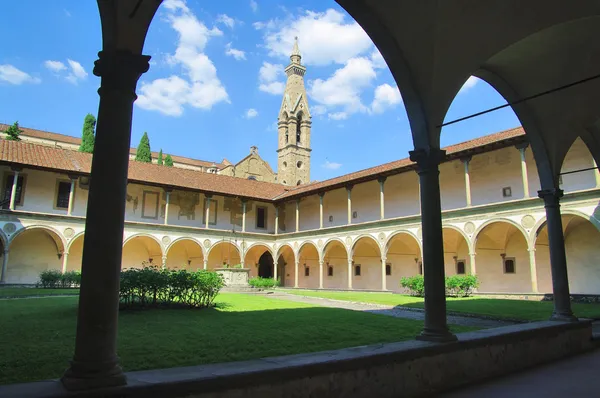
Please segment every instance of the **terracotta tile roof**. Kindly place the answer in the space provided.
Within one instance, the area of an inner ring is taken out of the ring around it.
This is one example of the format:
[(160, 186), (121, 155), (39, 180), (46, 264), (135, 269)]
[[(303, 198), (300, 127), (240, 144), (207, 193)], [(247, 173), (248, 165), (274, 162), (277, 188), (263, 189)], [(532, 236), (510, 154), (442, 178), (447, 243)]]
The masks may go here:
[[(153, 164), (130, 161), (128, 178), (130, 181), (166, 187), (197, 190), (209, 193), (247, 197), (253, 199), (269, 201), (273, 198), (284, 193), (287, 188), (280, 184), (256, 181), (180, 168), (160, 166)], [(19, 141), (0, 140), (0, 162), (17, 164), (21, 166), (45, 169), (67, 173), (90, 174), (92, 155), (71, 150), (56, 148)]]
[[(285, 199), (289, 199), (315, 193), (338, 188), (355, 183), (367, 181), (376, 179), (381, 176), (397, 174), (403, 171), (414, 167), (415, 163), (408, 158), (398, 160), (387, 163), (327, 180), (303, 185), (296, 187), (291, 187), (289, 191), (276, 198), (278, 200)], [(488, 146), (502, 143), (506, 143), (512, 139), (524, 137), (525, 133), (521, 126), (508, 130), (488, 135), (464, 142), (446, 147), (445, 148), (448, 159), (453, 159), (457, 157), (461, 154), (466, 155), (471, 152), (484, 151)]]
[[(31, 137), (41, 139), (74, 145), (81, 145), (81, 139), (76, 137), (40, 130), (28, 128), (20, 126), (23, 131), (22, 135)], [(213, 162), (218, 169), (225, 167), (225, 165), (221, 163), (207, 161), (179, 156), (175, 155), (171, 155), (174, 162), (198, 167), (212, 167)], [(10, 126), (5, 124), (0, 123), (0, 132), (5, 131)], [(136, 148), (130, 148), (130, 155), (136, 155)], [(152, 152), (153, 159), (158, 157), (158, 152)]]

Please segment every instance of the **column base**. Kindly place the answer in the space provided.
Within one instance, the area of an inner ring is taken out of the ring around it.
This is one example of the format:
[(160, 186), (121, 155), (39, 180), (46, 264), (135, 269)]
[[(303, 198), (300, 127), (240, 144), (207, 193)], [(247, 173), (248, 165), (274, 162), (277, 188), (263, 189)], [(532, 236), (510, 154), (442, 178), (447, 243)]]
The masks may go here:
[(577, 322), (579, 321), (577, 317), (576, 317), (572, 314), (561, 314), (554, 312), (551, 316), (549, 320), (553, 321), (570, 322)]
[(456, 335), (452, 334), (449, 330), (438, 331), (428, 330), (423, 330), (420, 334), (416, 336), (416, 340), (422, 341), (435, 342), (442, 343), (453, 342), (458, 340)]
[(127, 379), (120, 366), (116, 363), (108, 366), (102, 366), (106, 364), (90, 363), (85, 363), (72, 361), (71, 366), (64, 374), (60, 380), (63, 386), (69, 391), (78, 391), (122, 386), (127, 384)]

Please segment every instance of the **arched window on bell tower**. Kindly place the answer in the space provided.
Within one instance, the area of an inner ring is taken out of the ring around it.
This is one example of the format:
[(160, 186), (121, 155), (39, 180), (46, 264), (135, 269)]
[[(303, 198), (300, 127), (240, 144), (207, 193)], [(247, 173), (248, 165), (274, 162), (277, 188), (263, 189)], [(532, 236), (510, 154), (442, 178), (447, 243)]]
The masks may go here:
[(285, 144), (288, 144), (289, 142), (289, 135), (287, 127), (286, 126), (285, 135)]
[(300, 144), (301, 144), (301, 128), (302, 118), (302, 114), (299, 114), (297, 119), (296, 134), (296, 141), (297, 145)]

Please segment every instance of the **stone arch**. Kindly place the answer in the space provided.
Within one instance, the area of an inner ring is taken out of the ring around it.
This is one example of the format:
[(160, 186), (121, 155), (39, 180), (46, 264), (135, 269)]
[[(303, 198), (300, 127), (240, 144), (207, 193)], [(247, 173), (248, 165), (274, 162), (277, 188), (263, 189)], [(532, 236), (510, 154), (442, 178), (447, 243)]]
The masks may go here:
[(172, 241), (165, 250), (166, 261), (165, 266), (170, 269), (179, 269), (177, 268), (194, 270), (203, 269), (204, 266), (205, 252), (203, 245), (195, 239), (190, 237), (181, 237)]
[(280, 246), (277, 251), (276, 256), (279, 259), (285, 249), (289, 249), (291, 252), (294, 259), (295, 259), (296, 255), (296, 253), (293, 248), (291, 244), (287, 243), (285, 243)]
[(11, 238), (9, 244), (9, 253), (7, 268), (7, 275), (5, 279), (6, 283), (20, 283), (31, 284), (36, 283), (39, 279), (39, 275), (42, 271), (51, 270), (55, 270), (62, 271), (63, 257), (65, 251), (66, 243), (61, 234), (54, 228), (43, 225), (32, 225), (24, 228), (15, 233)]
[(206, 257), (208, 261), (207, 265), (208, 269), (220, 268), (226, 265), (235, 266), (242, 263), (242, 254), (238, 245), (232, 241), (226, 240), (220, 240), (212, 245), (206, 253)]
[(297, 255), (299, 266), (298, 271), (299, 269), (298, 283), (299, 287), (310, 288), (318, 288), (319, 284), (319, 262), (321, 258), (320, 252), (316, 244), (309, 240), (301, 243), (298, 248)]
[(464, 230), (460, 228), (453, 225), (447, 224), (443, 224), (442, 228), (445, 229), (453, 230), (455, 231), (463, 237), (466, 242), (468, 246), (469, 252), (473, 252), (473, 243), (472, 241)]
[(296, 255), (291, 244), (285, 243), (279, 247), (277, 251), (275, 260), (277, 264), (277, 272), (278, 278), (283, 286), (294, 287), (294, 278)]
[(350, 253), (354, 256), (354, 251), (359, 241), (366, 239), (371, 240), (372, 242), (379, 250), (381, 253), (381, 247), (379, 243), (376, 238), (369, 234), (361, 234), (355, 238), (350, 249)]
[(390, 275), (386, 275), (386, 284), (388, 289), (398, 289), (401, 277), (408, 277), (422, 274), (422, 246), (420, 241), (416, 235), (409, 231), (405, 230), (400, 230), (392, 233), (385, 242), (384, 247), (387, 264), (390, 264)]
[(329, 288), (346, 289), (348, 286), (348, 261), (349, 255), (348, 248), (340, 238), (330, 238), (324, 243), (322, 251), (322, 256), (324, 263), (324, 269), (323, 284), (324, 288)]
[(570, 174), (561, 175), (560, 180), (560, 188), (566, 192), (570, 192), (596, 188), (596, 181), (595, 170), (589, 170), (595, 166), (595, 162), (589, 147), (581, 137), (577, 137), (571, 144), (562, 161), (560, 171), (561, 173), (586, 169), (588, 170)]
[[(570, 211), (562, 214), (562, 219), (570, 293), (575, 294), (600, 294), (600, 265), (598, 261), (597, 246), (600, 241), (600, 228), (594, 223), (592, 218), (576, 211)], [(535, 257), (537, 270), (538, 288), (541, 293), (552, 293), (552, 284), (548, 237), (545, 219), (536, 230), (535, 243)]]
[[(354, 263), (353, 276), (353, 288), (360, 289), (377, 289), (382, 286), (381, 259), (382, 250), (377, 240), (372, 235), (364, 234), (355, 239), (350, 251)], [(356, 267), (360, 267), (360, 276), (357, 271)]]
[(274, 275), (273, 268), (275, 264), (275, 257), (271, 248), (267, 244), (261, 243), (254, 243), (245, 250), (244, 255), (244, 266), (250, 270), (250, 277), (261, 276), (261, 266), (266, 268), (267, 264), (261, 264), (261, 258), (263, 258), (263, 262), (265, 261), (263, 257), (267, 252), (271, 257), (269, 266), (271, 268), (269, 273), (267, 274)]
[(144, 264), (153, 266), (162, 267), (162, 258), (164, 254), (162, 243), (154, 236), (149, 234), (139, 233), (141, 234), (133, 234), (123, 241), (122, 261), (121, 266), (122, 269), (133, 268), (140, 268), (144, 266)]
[(73, 237), (68, 243), (67, 250), (68, 254), (67, 271), (76, 271), (81, 270), (83, 253), (83, 247), (85, 234), (85, 230), (73, 236)]
[[(444, 253), (445, 275), (452, 275), (457, 274), (464, 270), (464, 274), (470, 274), (471, 264), (470, 254), (475, 252), (472, 248), (470, 239), (467, 236), (461, 229), (451, 225), (443, 225), (442, 231), (444, 246)], [(462, 267), (459, 267), (459, 262), (462, 262)]]
[[(476, 254), (477, 272), (480, 282), (480, 292), (520, 292), (527, 293), (533, 291), (532, 280), (535, 276), (535, 270), (531, 267), (529, 251), (531, 247), (528, 235), (520, 225), (509, 219), (500, 218), (489, 220), (481, 225), (476, 232), (473, 245)], [(509, 262), (513, 265), (513, 269), (507, 268)]]

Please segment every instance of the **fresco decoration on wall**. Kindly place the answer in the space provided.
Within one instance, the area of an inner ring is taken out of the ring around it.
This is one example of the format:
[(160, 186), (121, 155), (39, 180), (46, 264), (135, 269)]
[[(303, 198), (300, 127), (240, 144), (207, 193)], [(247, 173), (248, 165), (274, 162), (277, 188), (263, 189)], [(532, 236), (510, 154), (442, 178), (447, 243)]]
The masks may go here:
[(170, 198), (170, 202), (174, 204), (179, 206), (178, 220), (185, 216), (189, 220), (195, 220), (195, 214), (196, 208), (199, 204), (199, 193), (190, 192), (184, 191), (172, 191)]
[(132, 203), (133, 208), (132, 208), (134, 215), (137, 209), (139, 200), (137, 196), (133, 197), (132, 195), (127, 194), (126, 200), (128, 203)]

